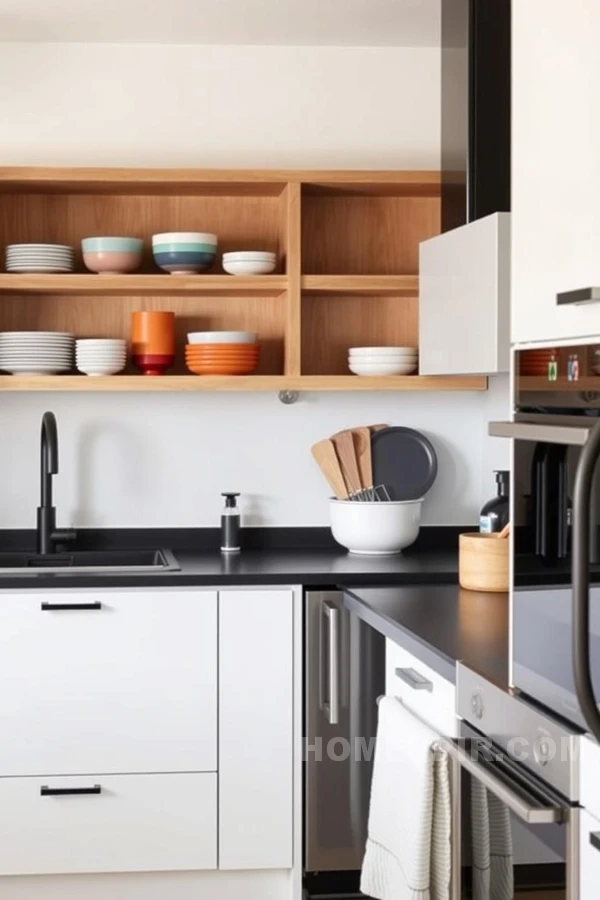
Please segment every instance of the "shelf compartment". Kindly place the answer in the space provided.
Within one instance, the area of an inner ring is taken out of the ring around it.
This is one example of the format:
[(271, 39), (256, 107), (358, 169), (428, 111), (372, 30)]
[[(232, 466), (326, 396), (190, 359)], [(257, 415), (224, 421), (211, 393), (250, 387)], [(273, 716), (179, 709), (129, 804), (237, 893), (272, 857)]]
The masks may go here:
[(288, 283), (286, 275), (253, 276), (249, 277), (205, 274), (180, 276), (164, 274), (96, 275), (88, 273), (55, 275), (51, 274), (0, 274), (0, 293), (21, 294), (115, 296), (137, 295), (170, 296), (201, 295), (218, 293), (223, 296), (241, 297), (248, 296), (278, 296), (285, 292)]
[(349, 296), (364, 295), (384, 295), (388, 294), (405, 297), (418, 296), (419, 284), (418, 275), (381, 275), (377, 276), (361, 275), (304, 275), (301, 280), (301, 284), (303, 292), (316, 295), (341, 294)]
[(593, 392), (600, 393), (600, 376), (583, 376), (577, 381), (569, 381), (567, 377), (563, 376), (559, 377), (556, 381), (549, 381), (546, 377), (530, 376), (523, 376), (517, 375), (515, 381), (515, 387), (518, 392), (550, 393), (565, 392), (579, 393), (584, 392)]
[(324, 295), (317, 299), (309, 293), (302, 296), (302, 374), (307, 375), (349, 375), (348, 364), (348, 348), (358, 346), (418, 346), (418, 300), (417, 296), (377, 295)]
[(207, 377), (189, 375), (154, 377), (146, 377), (139, 375), (120, 375), (109, 377), (88, 377), (80, 375), (40, 376), (14, 376), (0, 375), (0, 392), (53, 392), (57, 391), (116, 392), (219, 391), (223, 392), (272, 391), (293, 390), (311, 392), (330, 391), (334, 392), (357, 391), (486, 391), (488, 380), (484, 377), (422, 377), (418, 376), (374, 378), (361, 378), (354, 376), (281, 376), (268, 375)]

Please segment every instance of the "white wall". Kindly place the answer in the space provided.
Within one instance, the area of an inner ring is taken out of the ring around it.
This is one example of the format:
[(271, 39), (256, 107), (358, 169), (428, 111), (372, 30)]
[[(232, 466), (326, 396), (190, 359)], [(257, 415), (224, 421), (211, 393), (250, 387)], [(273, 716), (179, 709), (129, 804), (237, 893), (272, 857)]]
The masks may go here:
[[(0, 56), (0, 164), (98, 164), (296, 167), (437, 168), (439, 164), (439, 53), (434, 49), (371, 48), (147, 46), (3, 44)], [(385, 421), (420, 428), (431, 437), (439, 454), (439, 477), (426, 502), (425, 522), (442, 524), (475, 521), (482, 502), (494, 491), (489, 465), (503, 465), (485, 434), (485, 423), (503, 403), (507, 384), (491, 394), (417, 394), (305, 395), (295, 407), (283, 407), (274, 395), (2, 395), (0, 401), (3, 440), (0, 444), (0, 527), (32, 527), (37, 503), (39, 419), (45, 408), (57, 413), (61, 440), (61, 475), (55, 480), (60, 523), (87, 526), (196, 526), (217, 524), (222, 490), (241, 490), (248, 524), (326, 524), (328, 491), (309, 455), (311, 443), (344, 427)]]

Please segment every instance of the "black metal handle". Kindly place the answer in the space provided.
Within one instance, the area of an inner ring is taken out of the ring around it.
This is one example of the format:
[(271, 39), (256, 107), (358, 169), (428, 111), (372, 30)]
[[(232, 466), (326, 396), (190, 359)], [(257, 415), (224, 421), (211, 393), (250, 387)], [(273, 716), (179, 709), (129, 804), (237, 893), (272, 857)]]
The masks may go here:
[(45, 601), (41, 601), (41, 610), (44, 611), (78, 610), (102, 610), (102, 604), (100, 601), (96, 601), (85, 603), (54, 603)]
[(573, 637), (572, 641), (573, 663), (573, 671), (577, 697), (586, 722), (593, 735), (600, 741), (600, 716), (594, 692), (591, 669), (590, 646), (590, 608), (589, 585), (590, 545), (590, 513), (592, 485), (597, 461), (600, 454), (600, 422), (591, 429), (588, 440), (581, 452), (575, 478), (573, 498), (573, 562), (572, 566), (573, 616)]
[(53, 788), (45, 785), (41, 786), (40, 791), (41, 796), (57, 796), (80, 795), (97, 795), (101, 793), (101, 785), (97, 784), (89, 787), (62, 787)]
[(590, 833), (590, 843), (595, 849), (600, 850), (600, 832), (596, 832), (594, 833)]

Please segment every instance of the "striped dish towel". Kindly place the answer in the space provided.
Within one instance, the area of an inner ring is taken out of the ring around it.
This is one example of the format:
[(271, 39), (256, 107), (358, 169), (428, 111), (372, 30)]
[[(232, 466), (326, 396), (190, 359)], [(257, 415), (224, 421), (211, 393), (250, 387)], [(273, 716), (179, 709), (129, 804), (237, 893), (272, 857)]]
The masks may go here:
[(513, 848), (510, 815), (508, 808), (476, 780), (471, 778), (471, 812), (473, 855), (473, 900), (513, 900), (514, 890)]
[(369, 816), (368, 835), (360, 888), (363, 893), (378, 900), (449, 900), (451, 867), (451, 799), (447, 754), (439, 742), (439, 735), (418, 719), (395, 698), (385, 697), (380, 701), (377, 738)]

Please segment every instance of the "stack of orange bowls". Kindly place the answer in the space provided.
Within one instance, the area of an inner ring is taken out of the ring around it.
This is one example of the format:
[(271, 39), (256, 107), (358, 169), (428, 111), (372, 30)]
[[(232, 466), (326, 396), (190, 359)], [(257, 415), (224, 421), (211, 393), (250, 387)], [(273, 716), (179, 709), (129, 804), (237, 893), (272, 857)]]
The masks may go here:
[(200, 332), (187, 334), (189, 342), (186, 346), (186, 365), (191, 372), (198, 375), (248, 375), (254, 373), (259, 364), (260, 348), (254, 333), (246, 332), (222, 332)]
[(520, 355), (520, 376), (529, 376), (548, 377), (549, 365), (554, 356), (558, 360), (557, 352), (556, 348), (546, 348), (542, 349), (538, 349), (522, 351)]

